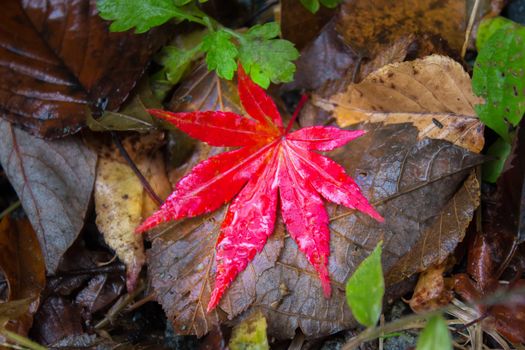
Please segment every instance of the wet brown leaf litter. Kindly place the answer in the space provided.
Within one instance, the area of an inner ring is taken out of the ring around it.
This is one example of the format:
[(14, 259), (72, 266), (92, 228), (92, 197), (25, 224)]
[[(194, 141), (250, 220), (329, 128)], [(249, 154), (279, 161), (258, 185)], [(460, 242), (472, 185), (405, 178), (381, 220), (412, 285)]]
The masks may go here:
[[(228, 81), (220, 70), (211, 70), (209, 55), (198, 45), (205, 33), (190, 37), (204, 27), (177, 20), (157, 23), (143, 33), (110, 31), (118, 21), (101, 19), (97, 0), (61, 1), (6, 0), (0, 16), (0, 346), (63, 348), (188, 349), (328, 349), (361, 341), (362, 348), (379, 349), (415, 348), (417, 335), (429, 313), (445, 312), (456, 348), (516, 348), (525, 343), (524, 292), (525, 251), (522, 243), (525, 130), (518, 125), (502, 175), (495, 184), (483, 180), (481, 167), (494, 157), (485, 155), (497, 136), (479, 119), (476, 106), (486, 102), (473, 92), (471, 76), (477, 48), (474, 44), (481, 19), (501, 15), (514, 16), (513, 1), (410, 1), (358, 0), (330, 1), (209, 1), (203, 4), (163, 0), (157, 6), (190, 11), (192, 17), (213, 16), (207, 30), (223, 33), (222, 23), (238, 31), (223, 31), (237, 51), (233, 63), (252, 64), (251, 80), (271, 69), (269, 53), (247, 54), (244, 40), (252, 39), (273, 49), (273, 58), (282, 54), (267, 26), (252, 26), (277, 20), (282, 36), (300, 50), (293, 81), (270, 85), (268, 91), (287, 125), (291, 119), (294, 130), (315, 125), (367, 132), (341, 148), (319, 152), (337, 162), (385, 221), (379, 222), (358, 211), (324, 201), (330, 234), (328, 264), (332, 295), (327, 298), (317, 272), (300, 248), (278, 210), (274, 230), (252, 261), (234, 278), (215, 309), (207, 311), (221, 264), (216, 264), (217, 247), (230, 204), (199, 216), (167, 222), (141, 235), (134, 232), (199, 164), (233, 148), (209, 146), (148, 113), (149, 108), (178, 112), (221, 111), (272, 119), (265, 100), (247, 114), (239, 97), (237, 75)], [(386, 291), (381, 321), (377, 328), (363, 330), (352, 314), (345, 292), (346, 282), (380, 242)], [(416, 321), (396, 328), (391, 338), (368, 341), (367, 332), (381, 331), (413, 316)], [(137, 11), (128, 20), (150, 25), (146, 11)], [(310, 97), (296, 119), (291, 115), (303, 95)], [(217, 52), (227, 64), (231, 47), (225, 44)], [(165, 67), (167, 54), (178, 69)], [(174, 83), (165, 72), (180, 77)], [(123, 9), (134, 9), (134, 0)]]

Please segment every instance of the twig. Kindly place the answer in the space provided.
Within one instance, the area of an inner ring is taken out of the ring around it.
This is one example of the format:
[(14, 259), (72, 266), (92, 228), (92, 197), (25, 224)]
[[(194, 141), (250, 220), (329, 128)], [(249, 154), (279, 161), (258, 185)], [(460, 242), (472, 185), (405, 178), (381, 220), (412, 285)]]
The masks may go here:
[(21, 206), (21, 204), (20, 200), (19, 200), (10, 205), (10, 206), (0, 213), (0, 220), (4, 218), (4, 217), (8, 215), (12, 212), (17, 209)]
[(47, 350), (47, 348), (42, 346), (39, 344), (25, 337), (14, 332), (12, 332), (6, 329), (2, 329), (0, 332), (5, 338), (18, 344), (23, 346), (28, 349), (35, 350)]
[(99, 330), (112, 323), (115, 318), (119, 315), (121, 311), (125, 309), (139, 294), (145, 290), (145, 285), (142, 281), (134, 291), (125, 295), (118, 300), (111, 308), (103, 319), (95, 325), (95, 329)]
[(481, 1), (480, 0), (476, 0), (473, 7), (469, 20), (465, 34), (465, 39), (461, 52), (461, 57), (464, 58), (468, 45), (471, 34), (472, 28), (474, 24), (475, 18), (476, 18), (479, 7)]
[(138, 168), (126, 150), (123, 146), (116, 132), (111, 132), (112, 137), (115, 144), (121, 155), (126, 161), (140, 181), (147, 193), (154, 202), (159, 206), (163, 203), (163, 202), (153, 189), (147, 180)]

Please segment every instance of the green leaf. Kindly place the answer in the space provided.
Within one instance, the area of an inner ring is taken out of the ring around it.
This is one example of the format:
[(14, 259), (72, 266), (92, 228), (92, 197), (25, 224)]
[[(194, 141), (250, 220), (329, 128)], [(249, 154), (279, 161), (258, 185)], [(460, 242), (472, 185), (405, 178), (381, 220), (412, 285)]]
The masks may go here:
[(483, 181), (491, 183), (495, 183), (502, 172), (506, 161), (511, 152), (512, 146), (499, 137), (489, 148), (487, 152), (487, 155), (497, 158), (483, 164)]
[(275, 83), (288, 82), (293, 80), (293, 76), (296, 68), (292, 61), (299, 57), (299, 53), (291, 42), (284, 40), (275, 38), (279, 33), (279, 28), (277, 24), (273, 23), (269, 23), (261, 26), (256, 26), (240, 38), (240, 46), (239, 57), (243, 67), (250, 76), (252, 80), (264, 88), (267, 88), (271, 82)]
[(485, 45), (487, 41), (493, 34), (499, 30), (509, 28), (517, 25), (516, 23), (506, 18), (500, 16), (482, 20), (479, 25), (476, 38), (476, 46), (478, 51), (481, 51)]
[(423, 330), (420, 335), (417, 343), (416, 350), (452, 350), (452, 343), (450, 334), (447, 326), (445, 321), (442, 316), (437, 315), (432, 317), (428, 320), (427, 324)]
[(361, 324), (368, 327), (374, 326), (379, 319), (382, 308), (382, 302), (385, 288), (381, 262), (382, 242), (379, 242), (375, 249), (367, 258), (363, 260), (354, 273), (347, 282), (346, 287), (346, 294), (347, 302), (356, 320)]
[(236, 58), (238, 55), (238, 51), (236, 47), (231, 41), (232, 35), (223, 30), (209, 33), (204, 38), (201, 49), (206, 53), (206, 62), (209, 70), (215, 69), (218, 75), (219, 76), (226, 79), (231, 80), (237, 68)]
[(475, 63), (472, 83), (474, 92), (485, 99), (485, 104), (475, 106), (477, 114), (482, 121), (509, 143), (511, 143), (509, 131), (519, 123), (525, 111), (525, 49), (525, 27), (516, 24), (512, 26), (504, 26), (489, 37), (480, 52)]
[(266, 333), (267, 325), (266, 319), (260, 311), (256, 312), (233, 329), (231, 338), (229, 344), (229, 350), (268, 350), (269, 346)]
[(181, 20), (186, 19), (188, 14), (182, 9), (177, 7), (173, 0), (97, 0), (97, 8), (101, 17), (106, 20), (110, 20), (115, 21), (110, 25), (110, 30), (114, 32), (125, 31), (135, 27), (135, 33), (143, 33), (154, 27), (161, 25), (173, 18), (177, 18)]
[(315, 14), (318, 10), (319, 10), (320, 6), (319, 0), (300, 0), (303, 6), (310, 11), (310, 12)]

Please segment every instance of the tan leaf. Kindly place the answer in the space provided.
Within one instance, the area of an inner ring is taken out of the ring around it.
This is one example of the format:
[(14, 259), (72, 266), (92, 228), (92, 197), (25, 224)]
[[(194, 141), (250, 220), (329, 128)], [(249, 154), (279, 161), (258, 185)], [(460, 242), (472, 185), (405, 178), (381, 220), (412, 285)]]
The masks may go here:
[(361, 83), (349, 85), (346, 92), (335, 95), (328, 101), (319, 99), (316, 104), (325, 109), (333, 111), (339, 125), (347, 126), (364, 122), (389, 124), (412, 123), (419, 131), (419, 138), (430, 138), (446, 140), (477, 153), (483, 148), (484, 141), (482, 124), (476, 115), (473, 106), (482, 101), (473, 94), (469, 76), (458, 63), (447, 57), (432, 55), (420, 60), (388, 65), (368, 75)]
[(341, 7), (341, 11), (338, 18), (337, 27), (338, 32), (342, 35), (346, 43), (355, 49), (362, 55), (370, 58), (375, 56), (386, 45), (393, 42), (401, 36), (413, 33), (424, 33), (428, 32), (440, 34), (453, 48), (459, 51), (464, 41), (467, 15), (466, 10), (467, 5), (465, 0), (444, 1), (434, 0), (406, 0), (402, 1), (380, 0), (346, 0)]
[[(113, 150), (107, 150), (101, 152), (97, 170), (97, 177), (95, 185), (95, 207), (97, 215), (96, 223), (108, 245), (114, 250), (121, 261), (127, 266), (127, 286), (131, 291), (134, 287), (145, 260), (143, 237), (135, 233), (135, 228), (140, 224), (144, 217), (148, 216), (157, 209), (157, 205), (149, 196), (144, 189), (142, 184), (128, 164)], [(168, 196), (172, 189), (167, 177), (162, 153), (157, 151), (158, 135), (149, 134), (139, 138), (131, 137), (124, 140), (123, 144), (141, 172), (146, 178), (157, 195), (164, 199)]]

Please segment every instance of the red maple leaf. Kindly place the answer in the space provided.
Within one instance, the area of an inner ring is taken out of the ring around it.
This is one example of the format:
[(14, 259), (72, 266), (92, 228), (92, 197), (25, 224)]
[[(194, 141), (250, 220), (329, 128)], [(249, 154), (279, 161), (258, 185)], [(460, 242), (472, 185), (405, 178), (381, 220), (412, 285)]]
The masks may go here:
[(328, 269), (329, 245), (329, 220), (321, 196), (330, 201), (365, 213), (380, 221), (384, 221), (362, 194), (359, 187), (340, 165), (329, 158), (312, 151), (328, 151), (341, 146), (365, 133), (361, 130), (349, 131), (333, 127), (312, 126), (289, 133), (295, 114), (287, 129), (283, 128), (282, 119), (272, 99), (258, 86), (252, 82), (239, 64), (238, 77), (238, 92), (243, 106), (251, 118), (229, 112), (217, 111), (182, 113), (173, 113), (161, 110), (150, 110), (151, 114), (170, 122), (191, 136), (214, 146), (241, 148), (212, 157), (196, 165), (190, 173), (180, 180), (173, 192), (159, 210), (137, 228), (137, 232), (146, 231), (164, 222), (198, 215), (216, 210), (236, 196), (230, 205), (222, 225), (216, 246), (216, 258), (217, 268), (215, 286), (208, 305), (208, 312), (216, 307), (228, 286), (264, 246), (274, 227), (279, 196), (283, 219), (289, 233), (318, 273), (326, 297), (330, 297), (331, 292)]

